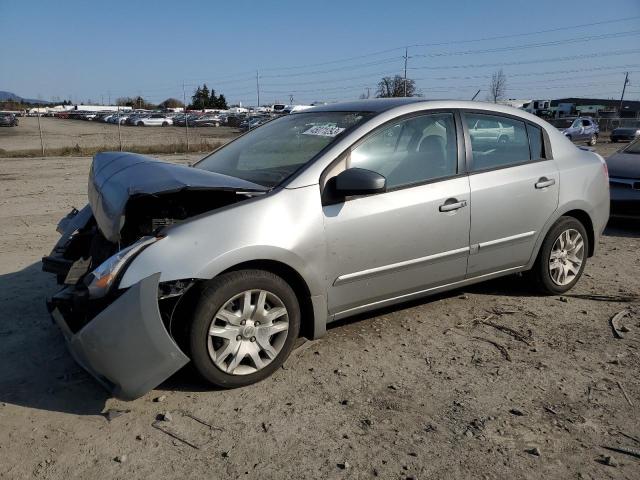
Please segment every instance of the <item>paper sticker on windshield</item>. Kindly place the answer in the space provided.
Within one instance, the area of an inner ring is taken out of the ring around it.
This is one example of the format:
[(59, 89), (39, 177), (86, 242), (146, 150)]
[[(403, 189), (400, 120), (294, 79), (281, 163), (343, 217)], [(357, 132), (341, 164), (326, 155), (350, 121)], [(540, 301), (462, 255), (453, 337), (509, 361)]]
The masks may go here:
[(312, 135), (328, 137), (334, 137), (336, 136), (345, 130), (345, 128), (334, 126), (336, 125), (316, 125), (301, 133), (308, 135)]

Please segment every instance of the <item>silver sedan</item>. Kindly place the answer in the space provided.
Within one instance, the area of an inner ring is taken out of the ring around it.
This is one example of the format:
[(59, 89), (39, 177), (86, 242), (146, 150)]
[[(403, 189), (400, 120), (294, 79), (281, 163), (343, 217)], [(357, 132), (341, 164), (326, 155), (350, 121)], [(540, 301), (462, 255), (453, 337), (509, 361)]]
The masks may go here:
[(89, 179), (89, 205), (60, 221), (61, 239), (43, 263), (44, 270), (56, 273), (62, 288), (48, 302), (50, 312), (64, 334), (75, 359), (118, 397), (129, 399), (145, 394), (190, 361), (206, 381), (222, 387), (241, 387), (268, 377), (286, 360), (299, 336), (322, 338), (329, 323), (359, 313), (518, 272), (527, 272), (542, 293), (558, 295), (575, 286), (595, 248), (609, 216), (609, 193), (606, 166), (601, 156), (577, 147), (544, 120), (510, 107), (472, 102), (390, 99), (326, 105), (279, 118), (243, 135), (191, 167), (166, 163), (131, 153), (100, 153), (94, 158)]

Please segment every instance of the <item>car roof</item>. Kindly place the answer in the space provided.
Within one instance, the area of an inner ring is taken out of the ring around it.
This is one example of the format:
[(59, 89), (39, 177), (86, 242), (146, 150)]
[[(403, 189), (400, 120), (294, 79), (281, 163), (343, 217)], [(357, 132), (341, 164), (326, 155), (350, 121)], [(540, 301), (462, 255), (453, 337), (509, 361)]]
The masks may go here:
[(425, 109), (457, 109), (480, 110), (516, 115), (539, 123), (540, 119), (522, 110), (511, 107), (506, 105), (475, 101), (453, 100), (430, 100), (419, 97), (402, 97), (398, 98), (370, 99), (336, 103), (317, 106), (295, 113), (296, 114), (326, 111), (327, 112), (339, 112), (343, 111), (360, 112), (372, 112), (377, 114), (395, 109), (398, 109), (406, 112), (407, 108), (412, 111), (417, 111)]

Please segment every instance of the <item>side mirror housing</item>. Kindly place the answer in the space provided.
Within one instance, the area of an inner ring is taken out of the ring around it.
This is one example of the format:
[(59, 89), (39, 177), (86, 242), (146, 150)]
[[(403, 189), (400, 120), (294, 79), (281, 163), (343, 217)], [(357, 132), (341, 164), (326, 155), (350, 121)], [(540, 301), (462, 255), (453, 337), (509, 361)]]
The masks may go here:
[(386, 178), (380, 174), (370, 170), (359, 168), (351, 168), (345, 170), (335, 177), (333, 188), (335, 193), (343, 197), (357, 195), (365, 195), (386, 192)]

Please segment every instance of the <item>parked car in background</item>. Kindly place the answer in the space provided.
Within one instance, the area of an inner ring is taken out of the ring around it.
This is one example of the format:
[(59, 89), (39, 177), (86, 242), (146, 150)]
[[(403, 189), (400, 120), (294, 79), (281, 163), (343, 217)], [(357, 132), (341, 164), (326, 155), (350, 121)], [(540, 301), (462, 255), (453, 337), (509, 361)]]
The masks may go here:
[(134, 121), (136, 126), (160, 126), (164, 127), (166, 126), (173, 125), (173, 119), (165, 114), (157, 114), (157, 113), (138, 118)]
[(575, 142), (586, 141), (588, 145), (596, 145), (599, 133), (599, 127), (597, 122), (590, 117), (577, 117), (568, 128), (561, 130), (564, 135), (570, 140)]
[(636, 127), (631, 128), (629, 127), (620, 127), (615, 129), (611, 132), (610, 137), (611, 142), (628, 141), (632, 141), (640, 137), (640, 128)]
[(13, 114), (11, 113), (0, 113), (0, 126), (7, 126), (9, 127), (18, 126), (19, 122), (18, 118)]
[(255, 128), (262, 125), (266, 123), (270, 120), (270, 117), (264, 117), (252, 117), (247, 119), (240, 123), (239, 128), (242, 130), (249, 130)]
[(640, 219), (640, 137), (621, 150), (606, 158), (609, 173), (609, 177), (611, 201), (611, 217)]
[(151, 114), (145, 113), (137, 113), (133, 112), (127, 119), (125, 123), (127, 125), (136, 125), (138, 120), (140, 120), (148, 117)]
[(469, 134), (472, 140), (478, 144), (489, 144), (493, 145), (498, 144), (505, 144), (513, 140), (514, 140), (514, 128), (508, 124), (505, 124), (495, 119), (481, 117), (475, 121), (475, 123), (469, 127)]
[(189, 125), (196, 127), (219, 127), (221, 123), (221, 118), (217, 115), (208, 115), (207, 114), (191, 119)]
[[(43, 264), (44, 270), (55, 273), (63, 288), (48, 302), (49, 310), (65, 336), (76, 360), (119, 398), (132, 399), (144, 394), (191, 361), (205, 381), (227, 388), (252, 384), (269, 376), (285, 362), (300, 334), (313, 338), (324, 336), (327, 323), (368, 311), (509, 274), (528, 271), (541, 291), (555, 296), (573, 288), (596, 249), (609, 216), (609, 190), (604, 159), (596, 153), (579, 149), (539, 117), (505, 106), (475, 102), (434, 101), (404, 98), (360, 101), (316, 107), (302, 113), (283, 116), (234, 140), (191, 167), (120, 152), (96, 154), (88, 178), (89, 205), (64, 217), (57, 228), (63, 235)], [(481, 138), (469, 134), (481, 119), (497, 131)], [(514, 132), (508, 142), (499, 141), (504, 130)]]

